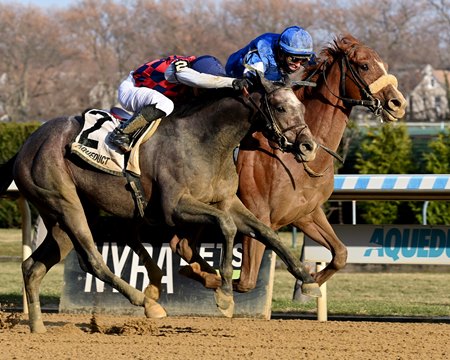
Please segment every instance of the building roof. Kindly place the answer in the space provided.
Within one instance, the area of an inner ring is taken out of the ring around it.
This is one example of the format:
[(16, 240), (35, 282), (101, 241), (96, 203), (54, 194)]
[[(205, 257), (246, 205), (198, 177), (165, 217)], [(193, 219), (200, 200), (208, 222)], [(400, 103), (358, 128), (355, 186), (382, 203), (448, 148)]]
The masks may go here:
[(437, 70), (433, 69), (432, 72), (433, 75), (439, 83), (445, 87), (449, 86), (450, 84), (450, 71), (446, 70)]
[(429, 64), (420, 69), (418, 68), (406, 68), (400, 71), (396, 74), (398, 77), (400, 90), (406, 95), (413, 91), (423, 81), (427, 74), (433, 76), (438, 82), (441, 86), (445, 88), (446, 84), (445, 76), (446, 77), (449, 85), (450, 83), (450, 71), (442, 69), (435, 69)]

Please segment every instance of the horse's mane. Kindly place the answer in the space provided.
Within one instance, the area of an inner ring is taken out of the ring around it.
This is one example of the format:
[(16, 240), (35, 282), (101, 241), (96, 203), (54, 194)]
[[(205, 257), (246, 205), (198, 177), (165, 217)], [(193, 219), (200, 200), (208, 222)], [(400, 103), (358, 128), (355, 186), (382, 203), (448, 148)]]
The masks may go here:
[(329, 43), (326, 47), (322, 48), (316, 61), (316, 64), (308, 67), (305, 71), (303, 75), (303, 80), (315, 75), (318, 71), (317, 70), (322, 66), (324, 62), (330, 63), (341, 55), (346, 54), (350, 56), (354, 51), (357, 47), (363, 45), (363, 44), (350, 34), (345, 34), (334, 38), (332, 43)]
[[(357, 47), (364, 45), (362, 43), (350, 34), (343, 34), (345, 35), (336, 36), (333, 41), (323, 48), (321, 50), (317, 59), (316, 60), (316, 64), (308, 67), (304, 72), (302, 78), (303, 80), (307, 80), (317, 82), (321, 72), (321, 68), (323, 67), (325, 63), (331, 64), (335, 60), (346, 54), (351, 58), (351, 57)], [(305, 88), (305, 92), (310, 93), (315, 88)]]
[(350, 34), (345, 34), (335, 38), (332, 44), (325, 48), (321, 52), (321, 57), (334, 58), (340, 54), (346, 54), (351, 57), (356, 48), (364, 45)]

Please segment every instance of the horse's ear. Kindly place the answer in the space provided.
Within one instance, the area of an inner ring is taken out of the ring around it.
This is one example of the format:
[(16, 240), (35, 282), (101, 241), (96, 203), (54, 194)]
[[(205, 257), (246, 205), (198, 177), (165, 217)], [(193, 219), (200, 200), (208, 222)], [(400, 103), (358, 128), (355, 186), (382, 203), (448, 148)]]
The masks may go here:
[(286, 87), (293, 87), (294, 84), (293, 83), (291, 79), (288, 74), (283, 74), (282, 81), (283, 85), (284, 83)]
[(263, 86), (266, 92), (269, 93), (275, 90), (276, 89), (276, 85), (272, 82), (264, 77), (264, 73), (258, 71), (257, 74), (262, 86)]

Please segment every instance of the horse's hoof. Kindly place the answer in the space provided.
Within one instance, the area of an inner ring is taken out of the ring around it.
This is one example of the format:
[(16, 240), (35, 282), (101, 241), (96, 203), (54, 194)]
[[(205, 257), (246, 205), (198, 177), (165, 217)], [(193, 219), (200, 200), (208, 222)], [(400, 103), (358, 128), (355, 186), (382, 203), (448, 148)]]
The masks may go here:
[(302, 289), (300, 288), (296, 289), (295, 288), (293, 295), (292, 300), (296, 302), (302, 303), (306, 303), (313, 300), (313, 298), (309, 296), (302, 293)]
[(160, 297), (160, 292), (159, 288), (154, 285), (150, 284), (151, 285), (148, 285), (144, 291), (145, 296), (153, 300), (157, 301)]
[(163, 318), (167, 316), (166, 312), (162, 306), (151, 299), (148, 299), (145, 303), (144, 308), (145, 306), (145, 316), (148, 318), (154, 318), (158, 319), (159, 318)]
[(30, 329), (31, 333), (41, 334), (46, 333), (47, 330), (42, 321), (39, 321), (35, 322), (30, 322)]
[(232, 295), (226, 295), (219, 287), (215, 292), (215, 300), (218, 308), (222, 313), (225, 317), (231, 318), (233, 317), (234, 309), (234, 300)]
[(318, 298), (322, 296), (320, 288), (318, 284), (316, 283), (303, 283), (301, 287), (302, 291), (303, 294), (308, 296)]
[(204, 286), (209, 289), (218, 289), (222, 284), (222, 279), (219, 275), (215, 274), (205, 273), (207, 272), (202, 272), (202, 276), (204, 280)]
[(242, 284), (239, 279), (237, 280), (233, 280), (233, 290), (240, 293), (246, 293), (254, 289), (255, 288), (247, 285), (242, 285)]

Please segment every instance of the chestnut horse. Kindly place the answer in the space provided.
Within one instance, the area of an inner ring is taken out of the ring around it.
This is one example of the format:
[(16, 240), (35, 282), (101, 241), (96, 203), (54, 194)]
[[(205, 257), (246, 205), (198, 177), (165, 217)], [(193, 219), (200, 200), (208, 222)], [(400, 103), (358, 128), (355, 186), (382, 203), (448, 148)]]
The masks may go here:
[[(332, 257), (331, 262), (321, 271), (313, 275), (317, 283), (321, 285), (346, 264), (347, 250), (330, 225), (321, 206), (331, 196), (334, 186), (334, 158), (324, 151), (319, 151), (314, 161), (302, 166), (289, 154), (281, 151), (257, 131), (241, 142), (237, 166), (239, 177), (239, 197), (246, 207), (263, 222), (275, 230), (290, 224), (294, 225), (309, 237), (330, 250)], [(346, 35), (335, 39), (333, 44), (322, 50), (319, 62), (304, 74), (304, 79), (316, 82), (316, 87), (301, 88), (296, 94), (306, 107), (305, 119), (313, 134), (316, 141), (332, 151), (337, 151), (352, 109), (354, 105), (366, 106), (385, 121), (395, 121), (405, 115), (406, 101), (398, 89), (396, 78), (388, 73), (387, 66), (376, 52), (350, 35)], [(265, 245), (250, 237), (243, 236), (243, 258), (240, 278), (234, 285), (236, 291), (245, 292), (255, 288)]]
[[(165, 224), (172, 234), (181, 237), (189, 226), (208, 225), (218, 230), (225, 242), (220, 269), (222, 282), (215, 295), (218, 308), (227, 316), (233, 315), (232, 265), (232, 252), (234, 236), (239, 232), (254, 236), (275, 249), (295, 277), (303, 279), (309, 292), (316, 296), (321, 295), (318, 286), (299, 260), (294, 257), (274, 232), (248, 211), (236, 195), (238, 180), (232, 157), (233, 150), (252, 127), (257, 126), (286, 150), (305, 161), (314, 159), (317, 148), (304, 121), (304, 108), (290, 87), (274, 84), (261, 79), (262, 84), (251, 93), (242, 97), (230, 92), (218, 92), (218, 96), (207, 99), (201, 98), (178, 108), (171, 116), (163, 121), (151, 139), (140, 146), (141, 181), (146, 202), (145, 217), (150, 221)], [(69, 251), (75, 248), (81, 268), (113, 287), (129, 299), (132, 304), (144, 307), (147, 317), (162, 317), (167, 314), (156, 301), (159, 297), (160, 283), (151, 283), (144, 293), (132, 287), (108, 268), (96, 246), (90, 228), (93, 214), (101, 209), (121, 218), (133, 218), (136, 208), (125, 178), (103, 173), (71, 156), (67, 149), (81, 129), (81, 117), (62, 117), (46, 122), (28, 138), (19, 152), (0, 168), (0, 194), (6, 190), (13, 179), (23, 195), (35, 205), (42, 217), (48, 231), (44, 241), (22, 265), (23, 276), (29, 307), (30, 328), (32, 332), (45, 332), (39, 300), (39, 285), (50, 268), (66, 257)], [(162, 277), (161, 271), (152, 260), (141, 243), (137, 242), (129, 246), (144, 259), (151, 279)]]

